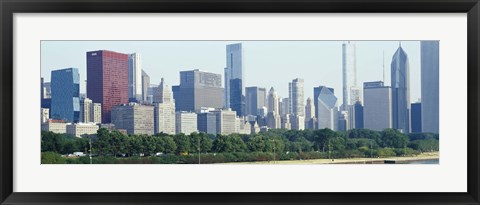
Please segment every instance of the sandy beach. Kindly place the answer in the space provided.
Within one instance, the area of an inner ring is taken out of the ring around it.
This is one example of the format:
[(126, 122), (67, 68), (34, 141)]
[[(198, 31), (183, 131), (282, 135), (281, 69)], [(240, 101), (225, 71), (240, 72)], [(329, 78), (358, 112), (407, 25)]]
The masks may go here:
[(411, 157), (396, 157), (374, 158), (353, 158), (335, 159), (331, 160), (327, 159), (323, 159), (301, 160), (293, 160), (271, 161), (249, 162), (238, 162), (224, 163), (227, 164), (383, 164), (385, 160), (392, 160), (399, 164), (411, 161), (430, 160), (439, 159), (439, 152), (429, 152), (427, 153), (423, 153), (419, 155)]

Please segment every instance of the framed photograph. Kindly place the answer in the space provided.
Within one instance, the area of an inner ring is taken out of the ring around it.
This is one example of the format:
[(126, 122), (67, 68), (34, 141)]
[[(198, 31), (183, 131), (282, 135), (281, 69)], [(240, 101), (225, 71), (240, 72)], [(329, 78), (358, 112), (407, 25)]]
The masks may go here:
[(395, 1), (259, 1), (129, 1), (0, 1), (1, 14), (2, 116), (0, 163), (1, 204), (195, 204), (199, 203), (244, 204), (332, 204), (380, 203), (421, 204), (480, 204), (478, 135), (479, 5), (477, 0), (458, 1), (444, 0), (399, 2)]

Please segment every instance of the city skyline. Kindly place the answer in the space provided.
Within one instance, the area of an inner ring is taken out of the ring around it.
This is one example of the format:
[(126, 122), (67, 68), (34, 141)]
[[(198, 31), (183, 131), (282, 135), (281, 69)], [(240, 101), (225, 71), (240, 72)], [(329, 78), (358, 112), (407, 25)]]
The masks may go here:
[[(274, 87), (279, 97), (288, 97), (288, 84), (292, 79), (301, 78), (305, 80), (304, 91), (304, 101), (309, 97), (313, 98), (313, 88), (320, 86), (332, 87), (336, 90), (335, 94), (338, 99), (342, 99), (342, 44), (346, 41), (42, 41), (42, 76), (46, 82), (50, 82), (50, 71), (66, 67), (78, 67), (80, 74), (80, 92), (85, 94), (86, 63), (84, 58), (85, 52), (104, 49), (122, 53), (138, 53), (142, 55), (143, 70), (150, 75), (150, 84), (158, 84), (161, 78), (165, 79), (166, 83), (173, 86), (179, 84), (179, 71), (198, 69), (204, 71), (223, 75), (226, 62), (225, 55), (225, 46), (229, 44), (242, 43), (242, 49), (244, 61), (245, 82), (241, 87), (250, 87), (255, 86), (267, 88)], [(399, 46), (399, 41), (354, 41), (356, 45), (357, 79), (357, 86), (361, 87), (362, 82), (379, 81), (384, 81), (386, 85), (390, 85), (390, 64), (393, 54)], [(410, 66), (410, 102), (417, 102), (421, 95), (420, 90), (420, 41), (402, 41), (402, 47), (409, 56)], [(383, 53), (385, 53), (385, 67), (383, 71)], [(275, 80), (268, 77), (274, 72)], [(69, 46), (68, 50), (59, 48)], [(195, 55), (189, 55), (192, 51)], [(275, 72), (279, 69), (283, 72)], [(224, 81), (221, 87), (225, 87)], [(80, 57), (78, 53), (83, 53)]]

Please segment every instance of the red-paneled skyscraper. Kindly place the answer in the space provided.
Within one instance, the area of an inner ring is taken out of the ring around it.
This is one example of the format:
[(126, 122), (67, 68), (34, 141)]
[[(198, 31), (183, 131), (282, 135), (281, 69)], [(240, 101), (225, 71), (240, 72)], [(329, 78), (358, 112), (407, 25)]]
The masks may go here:
[(87, 97), (91, 99), (95, 103), (101, 103), (102, 111), (102, 123), (111, 123), (111, 108), (117, 105), (128, 103), (128, 55), (120, 53), (104, 50), (100, 50), (98, 51), (93, 51), (87, 52)]

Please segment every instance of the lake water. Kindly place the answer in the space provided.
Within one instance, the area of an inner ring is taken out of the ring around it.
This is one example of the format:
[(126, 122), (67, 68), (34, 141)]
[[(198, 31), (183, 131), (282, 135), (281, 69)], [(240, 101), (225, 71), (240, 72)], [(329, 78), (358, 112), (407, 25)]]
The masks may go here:
[(426, 160), (410, 161), (404, 163), (406, 164), (439, 164), (439, 159), (431, 159), (430, 160)]

